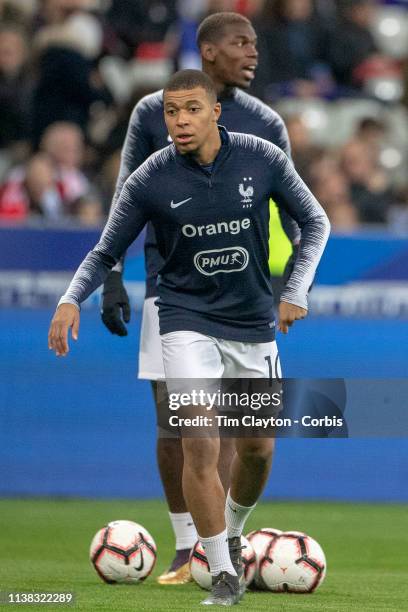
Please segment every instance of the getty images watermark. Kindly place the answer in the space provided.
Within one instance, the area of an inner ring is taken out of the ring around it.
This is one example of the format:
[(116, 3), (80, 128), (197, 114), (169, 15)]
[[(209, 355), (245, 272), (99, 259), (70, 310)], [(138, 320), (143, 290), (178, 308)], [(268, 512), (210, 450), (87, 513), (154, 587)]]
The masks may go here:
[[(183, 416), (172, 414), (168, 417), (168, 422), (171, 427), (195, 428), (218, 427), (248, 427), (265, 429), (278, 427), (290, 428), (299, 424), (304, 427), (343, 427), (344, 419), (335, 415), (317, 418), (309, 414), (305, 414), (297, 418), (278, 416), (283, 407), (283, 394), (282, 389), (273, 393), (263, 392), (224, 392), (220, 390), (209, 392), (201, 389), (177, 393), (170, 393), (168, 407), (173, 412), (192, 406), (200, 408), (211, 414), (197, 414), (190, 416), (183, 412)], [(238, 409), (247, 413), (234, 416), (224, 412)]]
[(280, 408), (282, 404), (282, 389), (278, 392), (272, 393), (225, 392), (220, 390), (212, 393), (203, 389), (197, 390), (194, 389), (189, 392), (179, 393), (170, 393), (169, 398), (169, 408), (174, 411), (187, 406), (201, 406), (208, 410), (218, 407), (234, 407), (238, 406), (258, 410), (264, 407), (271, 407)]
[(347, 438), (408, 438), (408, 378), (376, 379), (309, 378), (305, 379), (286, 378), (282, 379), (172, 379), (166, 381), (166, 391), (163, 395), (158, 413), (159, 435), (166, 437), (198, 437), (204, 435), (232, 437), (260, 436), (324, 438), (328, 437)]

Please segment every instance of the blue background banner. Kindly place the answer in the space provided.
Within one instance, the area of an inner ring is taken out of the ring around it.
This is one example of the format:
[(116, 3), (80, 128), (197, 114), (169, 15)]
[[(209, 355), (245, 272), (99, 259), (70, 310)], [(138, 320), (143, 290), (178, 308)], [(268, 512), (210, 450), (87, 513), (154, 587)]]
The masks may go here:
[[(349, 235), (337, 235), (331, 237), (320, 264), (315, 284), (341, 285), (348, 282), (366, 280), (408, 281), (408, 237), (400, 238), (384, 232), (380, 233), (366, 232)], [(88, 251), (95, 245), (99, 238), (100, 231), (28, 228), (19, 229), (3, 227), (0, 231), (0, 270), (65, 271), (74, 271)], [(143, 238), (141, 234), (129, 250), (127, 260), (127, 278), (131, 281), (144, 281), (143, 262)]]
[[(162, 495), (155, 457), (155, 418), (149, 383), (135, 378), (140, 322), (140, 314), (134, 314), (127, 339), (110, 336), (101, 324), (98, 313), (92, 310), (83, 312), (79, 339), (66, 359), (57, 359), (48, 351), (46, 339), (51, 310), (1, 310), (0, 323), (2, 331), (0, 372), (0, 495), (52, 495), (149, 498)], [(379, 440), (355, 439), (279, 439), (273, 470), (265, 494), (269, 498), (362, 500), (367, 501), (408, 501), (408, 439), (383, 439)], [(375, 322), (311, 318), (296, 324), (286, 337), (279, 337), (279, 346), (285, 375), (289, 377), (346, 377), (407, 378), (408, 325), (395, 321)], [(407, 397), (400, 397), (406, 407)]]

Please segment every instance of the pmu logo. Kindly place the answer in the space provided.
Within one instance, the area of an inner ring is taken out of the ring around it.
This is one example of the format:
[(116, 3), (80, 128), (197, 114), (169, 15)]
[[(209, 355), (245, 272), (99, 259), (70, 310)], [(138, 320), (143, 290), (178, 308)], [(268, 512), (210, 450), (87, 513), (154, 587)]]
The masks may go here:
[(194, 264), (198, 271), (204, 275), (211, 276), (220, 273), (226, 273), (239, 272), (243, 270), (247, 267), (249, 259), (249, 253), (244, 247), (229, 247), (228, 248), (208, 250), (209, 251), (201, 251), (194, 256)]

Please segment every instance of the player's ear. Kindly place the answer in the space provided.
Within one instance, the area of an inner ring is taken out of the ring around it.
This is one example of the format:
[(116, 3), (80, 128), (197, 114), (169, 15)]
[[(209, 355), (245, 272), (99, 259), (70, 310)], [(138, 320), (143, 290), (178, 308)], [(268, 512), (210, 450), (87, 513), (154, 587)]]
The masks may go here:
[(214, 62), (216, 58), (217, 52), (216, 46), (211, 43), (203, 43), (200, 48), (200, 52), (203, 60), (205, 60), (212, 63)]
[(217, 123), (221, 113), (221, 104), (218, 102), (217, 101), (213, 108), (214, 118)]

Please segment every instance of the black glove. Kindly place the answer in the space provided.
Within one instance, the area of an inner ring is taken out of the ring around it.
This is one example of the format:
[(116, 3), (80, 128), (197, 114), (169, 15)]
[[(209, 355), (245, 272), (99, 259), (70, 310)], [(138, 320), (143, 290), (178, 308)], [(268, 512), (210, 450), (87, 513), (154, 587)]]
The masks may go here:
[(122, 281), (122, 273), (115, 271), (111, 271), (103, 286), (102, 298), (101, 317), (103, 322), (110, 332), (119, 336), (127, 336), (128, 332), (124, 323), (129, 323), (131, 313), (128, 295)]
[(289, 279), (289, 278), (293, 271), (295, 262), (299, 249), (299, 244), (295, 244), (291, 246), (293, 247), (292, 253), (286, 263), (282, 277), (282, 279), (285, 286)]

